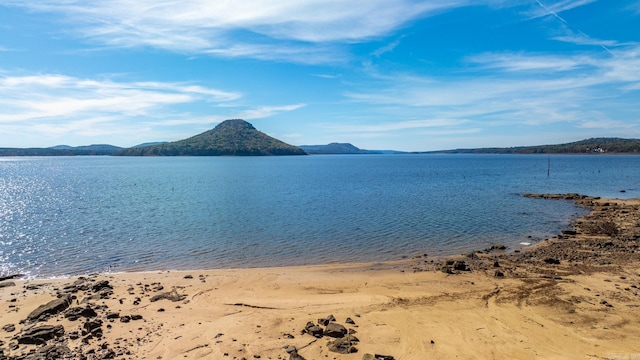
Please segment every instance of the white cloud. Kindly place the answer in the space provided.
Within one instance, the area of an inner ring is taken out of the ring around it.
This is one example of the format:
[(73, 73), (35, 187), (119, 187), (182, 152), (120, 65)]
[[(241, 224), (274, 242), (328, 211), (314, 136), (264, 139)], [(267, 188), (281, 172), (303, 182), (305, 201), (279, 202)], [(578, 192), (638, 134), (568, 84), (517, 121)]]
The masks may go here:
[(520, 53), (487, 53), (478, 55), (470, 56), (466, 59), (469, 63), (479, 64), (484, 67), (489, 69), (494, 68), (512, 72), (535, 71), (539, 71), (543, 70), (557, 72), (568, 71), (587, 66), (596, 66), (597, 64), (592, 57), (578, 55), (569, 57), (560, 55), (531, 55)]
[(98, 0), (89, 2), (78, 0), (0, 0), (0, 5), (25, 8), (33, 11), (59, 14), (71, 34), (108, 47), (154, 47), (172, 51), (228, 57), (241, 57), (309, 63), (322, 63), (343, 61), (346, 57), (342, 45), (360, 42), (384, 36), (418, 18), (430, 16), (456, 8), (474, 5), (505, 5), (501, 0), (476, 1), (472, 0), (370, 0), (356, 4), (341, 0), (283, 0), (275, 2), (262, 1), (158, 0)]
[[(239, 92), (216, 89), (190, 83), (158, 82), (126, 82), (109, 79), (88, 79), (56, 74), (44, 74), (16, 76), (0, 72), (0, 128), (3, 133), (16, 133), (39, 134), (47, 138), (73, 138), (96, 137), (102, 139), (107, 137), (137, 141), (143, 133), (156, 134), (158, 140), (184, 133), (193, 135), (195, 131), (193, 125), (211, 125), (238, 115), (251, 119), (267, 117), (301, 108), (304, 104), (273, 106), (258, 106), (249, 109), (236, 103), (244, 96)], [(210, 107), (215, 114), (210, 116), (194, 115), (189, 112), (179, 112), (182, 106)], [(181, 130), (167, 132), (168, 127), (191, 126)], [(13, 146), (26, 146), (23, 142)], [(41, 143), (34, 146), (45, 146)]]
[[(402, 74), (375, 75), (375, 79), (357, 91), (348, 92), (344, 95), (356, 103), (365, 103), (375, 112), (383, 112), (400, 119), (419, 115), (424, 118), (445, 119), (451, 122), (445, 131), (498, 127), (540, 127), (553, 123), (563, 123), (575, 128), (615, 127), (620, 129), (625, 126), (638, 130), (640, 126), (628, 115), (640, 110), (640, 105), (629, 92), (635, 91), (640, 80), (640, 46), (618, 47), (615, 57), (605, 53), (569, 55), (554, 55), (519, 53), (488, 53), (469, 57), (467, 61), (478, 66), (467, 68), (465, 73), (440, 77), (431, 77)], [(380, 130), (397, 131), (406, 122), (400, 122), (397, 128), (380, 126)]]
[(146, 82), (116, 82), (108, 80), (82, 79), (61, 75), (45, 74), (41, 75), (15, 76), (0, 76), (0, 122), (22, 121), (46, 118), (95, 117), (104, 114), (117, 114), (121, 116), (151, 116), (169, 105), (183, 104), (199, 102), (226, 102), (239, 99), (242, 95), (238, 93), (206, 88), (197, 85), (174, 83)]
[(422, 120), (411, 120), (370, 125), (339, 125), (333, 124), (322, 126), (325, 128), (330, 129), (335, 131), (346, 132), (388, 132), (400, 130), (410, 130), (430, 128), (458, 126), (468, 123), (466, 120), (450, 119), (426, 119)]
[(307, 105), (303, 104), (292, 104), (294, 105), (274, 106), (264, 106), (246, 110), (240, 111), (237, 116), (233, 117), (249, 120), (270, 117), (283, 112), (287, 112), (297, 110)]

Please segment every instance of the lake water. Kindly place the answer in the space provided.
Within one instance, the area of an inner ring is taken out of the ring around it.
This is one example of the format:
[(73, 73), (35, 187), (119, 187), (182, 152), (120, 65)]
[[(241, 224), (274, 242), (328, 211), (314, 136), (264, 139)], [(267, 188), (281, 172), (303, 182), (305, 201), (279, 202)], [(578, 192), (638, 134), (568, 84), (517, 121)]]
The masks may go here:
[(640, 156), (441, 155), (330, 155), (290, 157), (96, 157), (0, 158), (0, 274), (25, 273), (34, 278), (111, 271), (251, 267), (393, 260), (418, 254), (445, 255), (481, 249), (499, 242), (516, 249), (519, 243), (554, 236), (583, 211), (569, 202), (522, 198), (520, 193), (561, 193), (572, 192), (605, 197), (640, 197)]

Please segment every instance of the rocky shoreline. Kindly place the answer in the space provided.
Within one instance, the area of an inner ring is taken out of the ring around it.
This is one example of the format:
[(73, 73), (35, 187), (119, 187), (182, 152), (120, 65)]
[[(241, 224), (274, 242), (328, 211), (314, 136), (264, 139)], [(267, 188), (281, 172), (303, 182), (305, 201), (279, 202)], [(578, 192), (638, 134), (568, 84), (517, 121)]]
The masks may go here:
[[(528, 197), (548, 200), (571, 201), (591, 211), (573, 222), (571, 228), (528, 249), (511, 251), (501, 244), (456, 257), (432, 259), (424, 255), (399, 263), (350, 268), (301, 269), (276, 269), (265, 279), (267, 271), (241, 271), (211, 272), (197, 276), (175, 273), (102, 275), (97, 274), (57, 280), (20, 280), (18, 276), (0, 277), (1, 304), (0, 359), (15, 360), (56, 359), (165, 359), (172, 358), (273, 359), (308, 360), (319, 358), (385, 360), (416, 358), (428, 352), (447, 354), (447, 348), (440, 350), (440, 341), (447, 345), (455, 340), (424, 334), (424, 339), (413, 339), (412, 329), (423, 325), (409, 323), (396, 325), (396, 333), (411, 333), (409, 337), (396, 339), (379, 329), (394, 321), (387, 316), (394, 311), (415, 320), (415, 308), (434, 312), (439, 304), (455, 308), (464, 300), (484, 311), (489, 307), (506, 308), (515, 313), (524, 306), (535, 308), (542, 313), (537, 321), (562, 328), (585, 322), (578, 330), (588, 334), (590, 325), (598, 338), (614, 325), (636, 337), (637, 328), (628, 328), (632, 320), (639, 319), (640, 253), (640, 200), (612, 200), (573, 194), (523, 194)], [(309, 318), (323, 311), (338, 312), (345, 320), (339, 323), (333, 315)], [(406, 349), (393, 351), (393, 343), (406, 343)], [(204, 321), (213, 328), (203, 331), (200, 327)], [(244, 298), (264, 304), (239, 301)], [(411, 348), (419, 340), (421, 349)], [(479, 324), (493, 320), (480, 318)], [(627, 311), (622, 322), (620, 311)], [(591, 283), (603, 276), (603, 282)]]

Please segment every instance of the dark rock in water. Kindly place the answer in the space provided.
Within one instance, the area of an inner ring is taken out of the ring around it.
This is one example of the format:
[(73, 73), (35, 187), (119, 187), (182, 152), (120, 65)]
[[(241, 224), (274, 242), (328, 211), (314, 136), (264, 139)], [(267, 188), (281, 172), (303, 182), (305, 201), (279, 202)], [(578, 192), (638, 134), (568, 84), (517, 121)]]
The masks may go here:
[(15, 331), (15, 325), (13, 324), (8, 324), (4, 326), (3, 327), (2, 329), (7, 332), (11, 332)]
[(347, 330), (343, 325), (333, 322), (327, 325), (324, 331), (324, 335), (335, 338), (340, 338), (347, 334)]
[(545, 257), (544, 262), (548, 264), (552, 264), (556, 265), (560, 264), (560, 260), (552, 258), (546, 258)]
[(358, 351), (355, 345), (356, 342), (351, 340), (350, 336), (345, 336), (345, 337), (337, 339), (334, 341), (327, 344), (329, 351), (330, 351), (342, 354), (346, 354), (355, 353)]
[(79, 307), (73, 307), (75, 308), (70, 308), (65, 311), (64, 314), (65, 318), (67, 318), (71, 321), (74, 321), (81, 317), (88, 318), (96, 317), (97, 313), (92, 308), (88, 307), (83, 308)]
[(305, 332), (317, 338), (321, 338), (323, 335), (323, 330), (320, 326), (316, 325), (311, 322), (308, 322), (305, 327)]
[(35, 327), (25, 330), (15, 337), (19, 344), (37, 344), (35, 345), (43, 344), (47, 341), (51, 339), (59, 337), (64, 335), (64, 329), (62, 325), (58, 325), (54, 326), (50, 325), (43, 325), (41, 326)]
[(9, 282), (0, 282), (0, 288), (11, 287), (12, 287), (16, 286), (15, 282), (7, 281)]
[(30, 313), (27, 317), (27, 321), (41, 321), (45, 320), (50, 316), (57, 314), (65, 310), (70, 306), (71, 302), (71, 296), (67, 295), (60, 298), (51, 301), (45, 304), (41, 305)]

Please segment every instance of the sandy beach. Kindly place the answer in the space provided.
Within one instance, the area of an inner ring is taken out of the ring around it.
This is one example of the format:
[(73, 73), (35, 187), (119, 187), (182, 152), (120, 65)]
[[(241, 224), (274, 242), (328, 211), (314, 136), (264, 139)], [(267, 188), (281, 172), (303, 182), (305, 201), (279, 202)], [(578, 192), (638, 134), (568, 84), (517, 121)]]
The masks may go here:
[(393, 263), (344, 264), (306, 267), (101, 274), (70, 278), (29, 280), (7, 277), (0, 282), (0, 359), (310, 359), (571, 359), (640, 359), (640, 220), (640, 200), (599, 199), (575, 195), (527, 195), (545, 201), (573, 201), (592, 210), (560, 235), (522, 250), (505, 249), (500, 245), (451, 258), (434, 258), (426, 254), (409, 254), (405, 261)]

